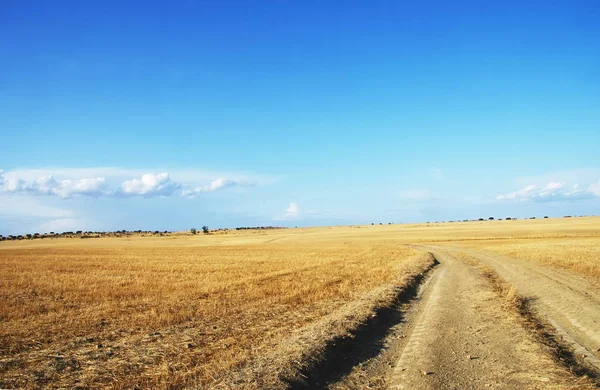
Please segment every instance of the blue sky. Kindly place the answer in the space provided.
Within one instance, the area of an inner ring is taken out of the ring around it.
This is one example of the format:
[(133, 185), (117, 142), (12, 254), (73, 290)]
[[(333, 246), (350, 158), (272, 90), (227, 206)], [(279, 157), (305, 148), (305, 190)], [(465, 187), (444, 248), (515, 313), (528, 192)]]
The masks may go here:
[(151, 2), (9, 1), (0, 2), (0, 214), (0, 234), (69, 230), (178, 229), (256, 225), (300, 226), (463, 219), (493, 216), (600, 214), (600, 7), (596, 1), (465, 2), (189, 1)]

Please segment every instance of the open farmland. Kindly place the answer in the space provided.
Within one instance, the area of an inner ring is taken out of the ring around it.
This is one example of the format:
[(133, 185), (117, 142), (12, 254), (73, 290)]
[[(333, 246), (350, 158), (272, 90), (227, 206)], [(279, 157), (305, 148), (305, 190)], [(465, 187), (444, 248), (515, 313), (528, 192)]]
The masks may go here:
[(557, 238), (538, 239), (534, 240), (528, 239), (499, 240), (481, 241), (468, 244), (468, 247), (479, 249), (517, 258), (521, 260), (537, 262), (539, 265), (560, 268), (574, 272), (584, 276), (600, 279), (600, 248), (598, 236), (590, 236)]
[(384, 285), (403, 282), (401, 277), (421, 272), (431, 264), (431, 258), (396, 243), (326, 240), (310, 246), (293, 242), (266, 243), (272, 236), (251, 234), (245, 235), (143, 239), (60, 240), (2, 245), (0, 253), (2, 287), (0, 305), (2, 387), (33, 387), (40, 386), (71, 387), (79, 384), (128, 388), (140, 383), (143, 387), (175, 387), (187, 384), (207, 385), (218, 382), (231, 370), (241, 367), (250, 359), (286, 346), (286, 339), (343, 306)]
[[(0, 243), (0, 387), (44, 387), (175, 388), (277, 388), (300, 386), (302, 376), (314, 374), (337, 342), (346, 338), (360, 340), (355, 349), (365, 350), (365, 341), (376, 344), (381, 356), (352, 357), (356, 350), (345, 350), (350, 366), (321, 382), (307, 378), (303, 386), (342, 388), (374, 387), (438, 388), (448, 386), (465, 386), (501, 388), (592, 387), (593, 371), (577, 376), (555, 361), (550, 347), (542, 344), (525, 324), (517, 311), (506, 310), (506, 303), (473, 263), (488, 267), (516, 289), (515, 294), (537, 298), (535, 310), (573, 340), (572, 346), (593, 366), (597, 358), (599, 299), (599, 218), (560, 219), (294, 229), (216, 233), (206, 236), (181, 235), (158, 238), (53, 239)], [(401, 320), (367, 329), (384, 332), (380, 341), (361, 336), (361, 327), (379, 314), (382, 307), (394, 307), (401, 296), (409, 307), (397, 307)], [(417, 300), (409, 302), (406, 292), (425, 274), (429, 275)], [(560, 297), (569, 290), (569, 304), (560, 303)]]

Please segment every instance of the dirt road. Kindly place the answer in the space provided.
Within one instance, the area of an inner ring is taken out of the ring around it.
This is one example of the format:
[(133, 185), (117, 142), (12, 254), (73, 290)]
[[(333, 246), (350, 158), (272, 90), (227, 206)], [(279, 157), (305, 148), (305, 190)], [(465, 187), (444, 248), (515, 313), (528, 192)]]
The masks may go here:
[(566, 271), (540, 266), (531, 262), (522, 261), (518, 259), (461, 248), (452, 248), (452, 251), (459, 251), (470, 255), (490, 267), (504, 279), (514, 285), (520, 294), (530, 299), (530, 305), (538, 315), (547, 321), (564, 340), (568, 342), (579, 356), (583, 357), (585, 361), (600, 370), (600, 286), (595, 285), (586, 279)]
[[(423, 291), (400, 328), (392, 331), (388, 339), (393, 339), (397, 353), (385, 380), (389, 389), (482, 389), (491, 388), (514, 389), (595, 388), (590, 380), (579, 378), (554, 359), (548, 347), (540, 343), (526, 326), (517, 312), (506, 307), (506, 301), (499, 296), (490, 280), (484, 277), (478, 268), (457, 256), (458, 252), (465, 252), (495, 270), (506, 280), (514, 284), (520, 294), (532, 297), (534, 308), (557, 328), (568, 342), (572, 342), (577, 353), (584, 353), (589, 363), (596, 363), (600, 318), (599, 295), (576, 276), (512, 259), (501, 258), (494, 255), (470, 251), (458, 247), (436, 246), (423, 246), (419, 248), (430, 251), (440, 263), (424, 286)], [(329, 388), (359, 388), (367, 386), (348, 385), (348, 380), (329, 385)], [(368, 377), (371, 373), (363, 372), (354, 376)]]
[(560, 373), (553, 361), (519, 324), (517, 319), (507, 313), (502, 307), (503, 303), (493, 290), (489, 282), (473, 267), (464, 263), (443, 250), (432, 250), (440, 265), (422, 302), (420, 312), (415, 320), (414, 329), (395, 368), (390, 384), (391, 389), (490, 388), (546, 388), (561, 382)]

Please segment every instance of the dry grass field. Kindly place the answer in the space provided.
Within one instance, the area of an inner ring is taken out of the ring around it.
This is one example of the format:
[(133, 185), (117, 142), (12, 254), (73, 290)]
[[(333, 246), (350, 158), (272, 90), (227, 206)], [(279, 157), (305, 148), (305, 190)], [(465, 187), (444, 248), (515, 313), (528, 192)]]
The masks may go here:
[(111, 239), (83, 240), (70, 239), (2, 245), (0, 252), (0, 345), (1, 387), (70, 387), (78, 385), (110, 386), (115, 388), (148, 387), (175, 387), (216, 383), (232, 370), (241, 367), (251, 359), (280, 347), (297, 332), (363, 295), (404, 275), (422, 271), (430, 260), (396, 243), (374, 243), (351, 241), (324, 240), (312, 246), (294, 242), (266, 243), (265, 236), (252, 234), (227, 237), (211, 236), (127, 240)]
[(600, 240), (596, 237), (570, 237), (561, 239), (551, 238), (545, 238), (533, 240), (529, 239), (499, 240), (482, 241), (474, 243), (469, 243), (468, 247), (489, 251), (527, 261), (534, 261), (540, 264), (566, 269), (593, 278), (600, 279)]
[(234, 376), (247, 380), (249, 366), (264, 378), (249, 387), (277, 381), (275, 373), (284, 372), (291, 359), (319, 346), (333, 333), (341, 333), (372, 312), (377, 305), (385, 304), (390, 289), (404, 286), (411, 277), (425, 271), (433, 261), (428, 254), (403, 244), (438, 242), (455, 242), (567, 269), (599, 278), (600, 218), (561, 219), (315, 228), (217, 233), (206, 236), (185, 235), (157, 238), (52, 239), (0, 243), (0, 387), (17, 388), (59, 387), (164, 388), (230, 386)]

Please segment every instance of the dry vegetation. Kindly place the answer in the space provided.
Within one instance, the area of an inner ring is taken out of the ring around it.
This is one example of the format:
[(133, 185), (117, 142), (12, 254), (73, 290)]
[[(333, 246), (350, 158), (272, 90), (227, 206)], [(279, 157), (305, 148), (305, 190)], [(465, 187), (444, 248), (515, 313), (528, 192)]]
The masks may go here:
[(316, 351), (333, 335), (343, 333), (367, 317), (377, 306), (389, 302), (391, 292), (431, 265), (431, 257), (402, 245), (407, 243), (449, 241), (575, 270), (588, 275), (599, 276), (600, 218), (563, 219), (319, 228), (232, 232), (202, 236), (186, 236), (119, 238), (38, 240), (0, 243), (0, 387), (107, 387), (118, 388), (243, 387), (231, 380), (242, 380), (245, 388), (275, 383), (292, 362)]
[[(572, 348), (561, 336), (557, 335), (550, 324), (537, 314), (535, 310), (530, 307), (530, 300), (526, 297), (519, 294), (516, 288), (505, 280), (491, 268), (467, 253), (458, 252), (457, 256), (462, 260), (474, 266), (492, 285), (503, 303), (503, 308), (528, 330), (535, 340), (544, 346), (549, 355), (561, 366), (562, 376), (566, 378), (575, 373), (578, 377), (575, 384), (563, 384), (564, 388), (575, 388), (579, 390), (598, 388), (598, 381), (594, 369), (587, 364), (583, 358), (575, 353)], [(573, 268), (558, 264), (562, 268)]]
[(553, 266), (570, 270), (589, 277), (600, 278), (600, 238), (592, 237), (582, 237), (580, 238), (545, 238), (534, 240), (528, 240), (516, 239), (508, 241), (493, 241), (477, 242), (476, 244), (470, 243), (469, 247), (486, 251), (490, 251), (504, 255), (528, 261), (534, 261), (540, 264)]
[[(510, 221), (490, 221), (466, 223), (454, 223), (421, 225), (415, 229), (410, 229), (410, 233), (406, 235), (409, 240), (433, 242), (455, 242), (460, 246), (483, 251), (489, 251), (527, 261), (534, 261), (542, 265), (546, 265), (569, 270), (591, 278), (600, 278), (600, 217), (587, 217), (585, 218), (565, 218)], [(418, 230), (420, 237), (413, 237)]]
[[(263, 235), (238, 234), (228, 237), (157, 239), (103, 239), (94, 241), (66, 239), (43, 243), (8, 243), (0, 249), (0, 275), (2, 287), (0, 294), (0, 387), (40, 387), (107, 386), (117, 388), (203, 386), (220, 383), (229, 373), (267, 355), (279, 356), (275, 351), (321, 321), (333, 312), (343, 313), (344, 304), (356, 302), (403, 275), (421, 272), (432, 260), (396, 243), (371, 243), (357, 240), (323, 241), (311, 246), (294, 242), (278, 243)], [(361, 309), (366, 313), (371, 309), (368, 304)]]

